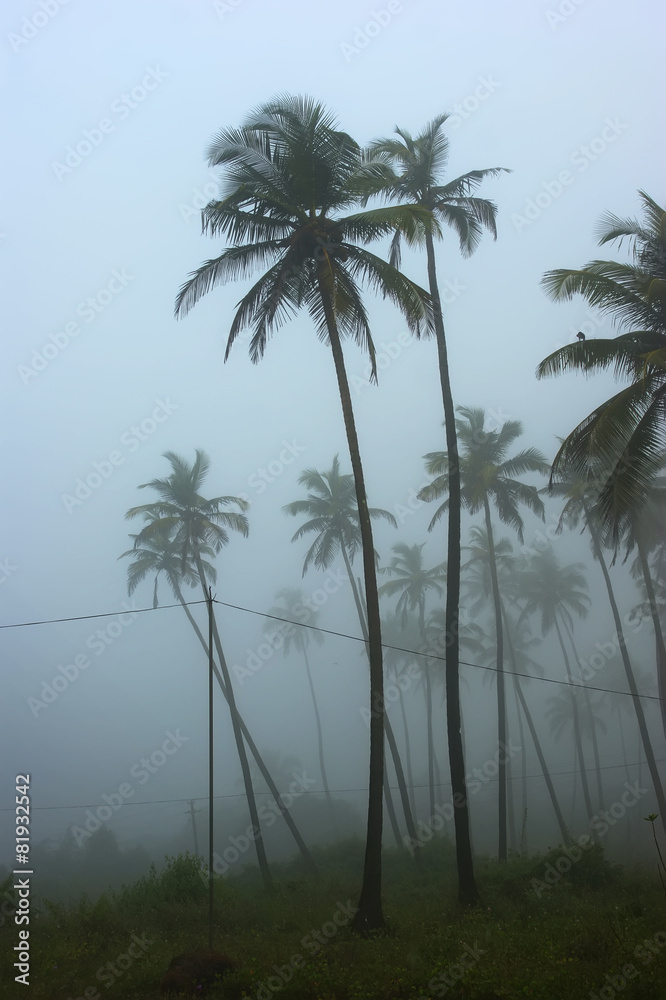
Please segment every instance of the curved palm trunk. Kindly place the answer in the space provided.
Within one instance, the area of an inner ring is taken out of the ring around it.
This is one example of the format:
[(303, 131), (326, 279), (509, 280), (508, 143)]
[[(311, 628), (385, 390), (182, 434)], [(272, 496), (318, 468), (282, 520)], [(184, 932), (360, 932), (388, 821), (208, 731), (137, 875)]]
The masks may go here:
[[(212, 614), (213, 638), (226, 686), (228, 703), (231, 717), (233, 732), (239, 757), (246, 796), (253, 830), (253, 834), (257, 859), (265, 889), (272, 889), (272, 878), (268, 864), (258, 814), (246, 750), (240, 727), (235, 697), (228, 670), (223, 654), (218, 630), (214, 614)], [(206, 594), (205, 572), (198, 551), (195, 555), (197, 568), (204, 593)]]
[(453, 801), (457, 866), (460, 902), (466, 905), (475, 905), (479, 898), (474, 872), (471, 842), (468, 798), (465, 777), (464, 751), (461, 730), (459, 660), (459, 620), (461, 557), (461, 489), (455, 411), (450, 381), (445, 333), (436, 273), (434, 245), (431, 234), (426, 234), (426, 247), (429, 289), (433, 305), (433, 312), (438, 354), (438, 363), (445, 420), (446, 445), (449, 462), (449, 502), (447, 548), (447, 592), (445, 610), (445, 631), (447, 645), (445, 671), (447, 737)]
[(348, 442), (357, 498), (361, 537), (368, 626), (368, 649), (370, 665), (370, 756), (367, 834), (362, 887), (356, 913), (352, 921), (352, 928), (358, 932), (366, 933), (384, 926), (381, 891), (382, 881), (382, 851), (385, 706), (384, 702), (380, 612), (371, 521), (368, 507), (363, 470), (349, 386), (336, 319), (334, 305), (336, 291), (325, 259), (320, 269), (317, 280), (331, 346)]
[(401, 850), (404, 846), (402, 842), (390, 785), (387, 766), (384, 770), (384, 794), (388, 816), (394, 838), (396, 842), (396, 846)]
[[(596, 728), (596, 719), (592, 707), (590, 692), (584, 686), (583, 693), (590, 731), (592, 745), (595, 764), (595, 769), (597, 788), (598, 806), (601, 811), (604, 807), (604, 797), (602, 775), (598, 742)], [(567, 622), (563, 618), (563, 622), (574, 656), (575, 662), (580, 662), (572, 632)]]
[[(317, 867), (292, 817), (289, 809), (283, 802), (278, 789), (238, 709), (237, 716), (242, 734), (272, 795), (300, 851), (308, 871), (314, 876), (318, 875)], [(209, 655), (209, 647), (196, 621), (192, 615), (179, 588), (175, 585), (176, 597), (181, 604), (191, 625), (204, 650), (207, 658)], [(224, 680), (216, 663), (213, 663), (214, 672), (223, 695), (228, 702), (227, 688)]]
[(318, 748), (319, 760), (323, 786), (331, 823), (336, 839), (339, 839), (339, 832), (333, 803), (330, 792), (325, 764), (323, 744), (323, 737), (321, 721), (308, 658), (305, 646), (302, 651), (305, 663), (308, 682), (312, 700), (317, 729), (318, 741)]
[[(518, 675), (514, 675), (514, 687), (534, 744), (535, 749), (557, 820), (564, 845), (572, 843), (572, 839), (567, 829), (555, 791), (536, 728), (522, 689)], [(514, 651), (509, 629), (507, 628), (507, 640), (512, 664), (515, 672), (516, 668)], [(502, 612), (505, 620), (506, 613), (502, 604)]]
[(666, 647), (658, 611), (655, 591), (645, 546), (637, 535), (637, 547), (641, 568), (648, 597), (655, 635), (658, 690), (662, 722), (662, 727), (666, 737)]
[(488, 545), (488, 550), (495, 616), (497, 660), (498, 745), (499, 749), (498, 773), (499, 861), (507, 861), (507, 778), (505, 749), (506, 745), (506, 707), (503, 653), (503, 633), (501, 605), (491, 518), (488, 500), (484, 497), (484, 508)]
[[(429, 804), (430, 810), (429, 814), (431, 821), (436, 816), (435, 807), (435, 755), (433, 733), (433, 722), (432, 691), (430, 672), (430, 666), (427, 656), (423, 662), (424, 690), (426, 713), (427, 748), (428, 766)], [(425, 633), (425, 601), (421, 600), (419, 606), (419, 629), (423, 646), (427, 645)]]
[[(520, 851), (521, 855), (525, 855), (527, 850), (527, 754), (523, 722), (523, 717), (515, 685), (515, 676), (514, 678), (514, 692), (516, 715), (518, 727), (518, 732), (521, 748), (521, 824)], [(515, 671), (515, 662), (512, 658), (512, 662)]]
[[(386, 740), (389, 746), (396, 774), (401, 801), (411, 847), (417, 865), (420, 869), (422, 865), (422, 859), (419, 840), (409, 800), (402, 764), (389, 715), (385, 712), (384, 721)], [(360, 584), (357, 588), (343, 538), (340, 543), (344, 561), (347, 568), (363, 637), (368, 652), (369, 635), (367, 624), (359, 592)], [(389, 817), (395, 833), (397, 829), (397, 818), (393, 807), (391, 791), (389, 783), (385, 779), (384, 790)]]
[(405, 755), (408, 783), (408, 792), (410, 807), (413, 815), (415, 815), (414, 781), (412, 768), (411, 751), (411, 747), (403, 692), (398, 683), (399, 701), (405, 741)]
[[(589, 823), (593, 819), (594, 813), (591, 801), (587, 776), (585, 760), (583, 752), (579, 717), (575, 691), (571, 686), (570, 691), (572, 706), (572, 714), (575, 744), (578, 758), (584, 801)], [(555, 627), (561, 650), (563, 655), (568, 682), (572, 686), (573, 680), (569, 658), (567, 654), (561, 630), (555, 614), (554, 621)], [(593, 829), (592, 836), (597, 840), (597, 834)]]
[(617, 638), (624, 667), (636, 714), (640, 736), (657, 801), (658, 810), (665, 833), (666, 831), (666, 800), (657, 767), (642, 704), (639, 695), (633, 670), (627, 648), (621, 620), (610, 578), (599, 539), (589, 516), (586, 521), (592, 538), (594, 554), (600, 565), (606, 586), (616, 630)]

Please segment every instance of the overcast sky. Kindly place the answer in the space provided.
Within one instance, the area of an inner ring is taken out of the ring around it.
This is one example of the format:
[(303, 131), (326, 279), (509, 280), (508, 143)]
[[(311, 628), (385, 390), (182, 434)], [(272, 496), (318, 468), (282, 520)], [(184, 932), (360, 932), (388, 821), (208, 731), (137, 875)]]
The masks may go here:
[[(470, 169), (503, 166), (513, 171), (484, 183), (481, 193), (498, 203), (498, 240), (486, 236), (474, 257), (462, 261), (453, 233), (438, 248), (455, 400), (487, 409), (497, 425), (510, 418), (524, 421), (522, 446), (535, 445), (551, 458), (556, 444), (612, 387), (611, 379), (535, 381), (537, 362), (582, 330), (604, 337), (613, 333), (581, 300), (554, 305), (538, 286), (544, 270), (583, 264), (598, 255), (594, 229), (602, 212), (636, 216), (640, 188), (663, 204), (663, 12), (656, 0), (561, 0), (435, 4), (435, 0), (321, 4), (260, 0), (10, 0), (0, 11), (5, 154), (0, 236), (3, 281), (3, 531), (0, 546), (1, 622), (12, 624), (120, 611), (126, 599), (126, 562), (116, 560), (130, 545), (125, 510), (151, 498), (136, 486), (170, 471), (162, 453), (172, 449), (192, 461), (196, 447), (210, 454), (209, 494), (246, 494), (252, 502), (249, 539), (234, 538), (218, 561), (218, 599), (263, 612), (279, 587), (299, 585), (305, 547), (289, 543), (297, 525), (280, 508), (302, 494), (296, 480), (304, 467), (328, 469), (336, 451), (348, 471), (346, 444), (331, 357), (302, 316), (277, 333), (260, 365), (252, 366), (242, 341), (223, 364), (225, 339), (243, 284), (215, 289), (181, 322), (173, 318), (174, 297), (187, 274), (223, 247), (201, 234), (199, 208), (214, 195), (216, 174), (205, 166), (205, 147), (220, 128), (239, 124), (250, 109), (280, 92), (312, 94), (336, 112), (341, 126), (362, 144), (401, 125), (415, 134), (439, 112), (450, 111), (450, 179)], [(120, 784), (132, 765), (178, 728), (192, 738), (144, 791), (147, 798), (204, 793), (205, 668), (180, 608), (120, 619), (123, 629), (97, 654), (94, 633), (116, 618), (4, 630), (0, 635), (3, 681), (2, 757), (12, 773), (32, 770), (36, 806), (90, 803)], [(408, 341), (400, 314), (369, 296), (371, 321), (380, 357), (380, 387), (367, 385), (364, 359), (355, 347), (346, 349), (371, 505), (397, 510), (424, 481), (422, 455), (444, 446), (433, 343)], [(351, 757), (366, 750), (357, 712), (368, 682), (357, 647), (329, 646), (318, 679), (334, 710), (354, 718), (355, 734), (331, 776), (344, 783)], [(240, 699), (265, 744), (306, 752), (283, 722), (305, 690), (289, 690), (267, 669), (264, 691), (241, 688)], [(230, 661), (241, 663), (260, 636), (259, 618), (225, 609)], [(92, 664), (36, 718), (27, 701), (80, 653)], [(430, 510), (404, 517), (401, 535), (380, 528), (377, 544), (385, 561), (395, 540), (424, 541)], [(327, 627), (357, 633), (348, 587), (340, 586), (321, 613)], [(41, 832), (61, 830), (81, 812), (43, 814)], [(410, 277), (426, 282), (423, 259), (408, 258)], [(149, 583), (135, 593), (136, 607), (151, 606)], [(302, 584), (310, 593), (324, 581), (313, 574)], [(236, 777), (232, 763), (220, 780), (231, 788)], [(433, 563), (444, 551), (430, 538)], [(589, 642), (611, 624), (603, 617)]]

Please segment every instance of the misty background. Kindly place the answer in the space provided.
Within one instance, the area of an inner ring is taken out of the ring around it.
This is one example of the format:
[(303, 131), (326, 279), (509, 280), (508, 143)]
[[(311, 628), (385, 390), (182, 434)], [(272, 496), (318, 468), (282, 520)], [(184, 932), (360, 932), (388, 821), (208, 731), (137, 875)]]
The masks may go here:
[[(402, 126), (414, 134), (442, 110), (451, 112), (449, 179), (472, 169), (502, 166), (513, 172), (484, 181), (479, 194), (499, 204), (497, 243), (486, 234), (473, 257), (463, 260), (452, 231), (437, 247), (455, 402), (487, 410), (489, 428), (520, 419), (524, 432), (515, 449), (534, 446), (552, 460), (558, 441), (614, 389), (612, 377), (535, 379), (536, 364), (583, 329), (590, 336), (612, 336), (614, 328), (579, 299), (554, 305), (538, 286), (546, 269), (580, 266), (599, 255), (594, 228), (603, 212), (636, 216), (638, 188), (663, 199), (663, 14), (655, 2), (491, 2), (309, 5), (261, 0), (8, 3), (0, 12), (5, 152), (0, 235), (4, 289), (3, 440), (3, 532), (0, 546), (2, 626), (0, 637), (2, 680), (0, 863), (12, 863), (14, 775), (31, 773), (32, 845), (48, 839), (54, 845), (129, 781), (133, 793), (107, 822), (124, 850), (141, 845), (154, 857), (194, 847), (188, 801), (195, 799), (202, 851), (207, 789), (207, 663), (180, 607), (152, 609), (152, 579), (127, 598), (127, 550), (140, 523), (123, 519), (128, 508), (154, 499), (138, 485), (169, 474), (168, 449), (192, 462), (198, 447), (212, 459), (205, 494), (243, 496), (251, 502), (249, 538), (233, 537), (216, 559), (219, 625), (241, 712), (285, 793), (296, 774), (313, 780), (294, 808), (323, 798), (311, 701), (301, 658), (276, 651), (249, 677), (242, 670), (266, 638), (262, 626), (279, 588), (298, 587), (320, 607), (319, 624), (334, 633), (310, 652), (323, 729), (329, 783), (339, 806), (341, 831), (363, 834), (367, 802), (368, 672), (352, 597), (340, 559), (327, 574), (301, 570), (309, 542), (290, 542), (300, 522), (281, 507), (305, 495), (297, 479), (305, 468), (328, 470), (339, 453), (343, 473), (351, 472), (332, 360), (303, 314), (283, 326), (256, 367), (247, 359), (247, 337), (222, 361), (233, 310), (250, 282), (215, 289), (181, 322), (173, 318), (174, 297), (189, 273), (223, 248), (200, 233), (200, 208), (217, 194), (217, 171), (206, 168), (205, 148), (220, 128), (239, 125), (250, 109), (279, 93), (309, 93), (336, 112), (341, 127), (362, 144)], [(366, 298), (379, 359), (379, 386), (368, 384), (366, 359), (352, 343), (345, 346), (370, 505), (392, 511), (400, 527), (377, 522), (374, 541), (385, 566), (395, 543), (422, 544), (427, 566), (445, 558), (445, 522), (427, 533), (434, 507), (413, 500), (427, 480), (422, 455), (445, 448), (435, 343), (408, 338), (400, 313), (369, 293)], [(561, 508), (549, 499), (545, 525), (525, 512), (527, 549), (550, 537), (561, 562), (586, 562), (593, 609), (575, 629), (580, 658), (587, 659), (615, 633), (603, 585), (585, 537), (551, 530)], [(496, 745), (496, 693), (481, 665), (461, 667), (467, 771), (492, 759)], [(228, 708), (217, 692), (215, 760), (221, 843), (248, 823)], [(565, 689), (534, 679), (526, 689), (569, 817), (574, 767), (573, 740), (554, 741), (544, 717), (546, 698)], [(653, 635), (648, 621), (630, 635), (630, 653), (643, 672), (646, 714), (662, 768), (666, 750), (656, 708)], [(558, 840), (538, 765), (529, 742), (527, 830), (531, 850)], [(422, 685), (414, 680), (406, 694), (419, 816), (428, 817)], [(610, 803), (628, 780), (609, 703), (600, 754)], [(470, 800), (475, 849), (495, 850), (495, 784), (491, 781)], [(434, 695), (441, 803), (450, 800), (441, 684)], [(49, 705), (31, 703), (81, 655), (89, 661)], [(641, 599), (626, 567), (618, 563), (612, 573), (624, 615)], [(551, 639), (535, 654), (549, 678), (565, 677), (559, 651)], [(139, 763), (159, 750), (172, 733), (183, 742), (150, 774)], [(631, 719), (630, 779), (647, 776)], [(591, 683), (625, 689), (612, 657)], [(407, 253), (404, 268), (421, 285), (426, 282), (424, 257)], [(311, 817), (311, 836), (331, 838), (322, 810)], [(633, 840), (648, 843), (650, 829), (635, 816)], [(162, 581), (160, 605), (176, 603)], [(653, 804), (650, 792), (637, 809), (643, 817)], [(205, 606), (192, 612), (205, 629)], [(472, 521), (463, 517), (463, 545)]]

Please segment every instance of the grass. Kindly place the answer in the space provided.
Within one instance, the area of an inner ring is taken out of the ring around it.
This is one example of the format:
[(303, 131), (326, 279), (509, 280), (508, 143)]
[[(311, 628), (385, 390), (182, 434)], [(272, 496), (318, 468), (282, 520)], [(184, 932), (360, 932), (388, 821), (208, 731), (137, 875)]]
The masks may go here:
[[(424, 848), (425, 872), (419, 876), (409, 856), (387, 851), (384, 866), (386, 933), (363, 940), (352, 935), (348, 925), (358, 893), (363, 847), (357, 841), (315, 852), (321, 873), (318, 881), (305, 876), (296, 863), (274, 867), (276, 889), (265, 894), (253, 869), (215, 882), (215, 948), (235, 958), (238, 970), (208, 992), (210, 997), (300, 1000), (414, 1000), (442, 997), (482, 1000), (529, 998), (549, 1000), (620, 996), (629, 1000), (666, 1000), (666, 908), (660, 882), (644, 871), (610, 866), (599, 847), (585, 849), (576, 862), (566, 858), (561, 847), (539, 857), (512, 858), (505, 864), (478, 858), (476, 872), (483, 900), (475, 910), (461, 910), (456, 899), (455, 857), (450, 843), (438, 839)], [(30, 925), (31, 974), (28, 994), (18, 987), (2, 996), (28, 996), (33, 1000), (99, 1000), (103, 997), (152, 1000), (173, 955), (207, 946), (207, 887), (195, 859), (186, 855), (171, 859), (135, 883), (91, 901), (83, 897), (75, 905), (45, 904)], [(0, 929), (0, 975), (2, 983), (12, 985), (18, 928), (9, 920)]]

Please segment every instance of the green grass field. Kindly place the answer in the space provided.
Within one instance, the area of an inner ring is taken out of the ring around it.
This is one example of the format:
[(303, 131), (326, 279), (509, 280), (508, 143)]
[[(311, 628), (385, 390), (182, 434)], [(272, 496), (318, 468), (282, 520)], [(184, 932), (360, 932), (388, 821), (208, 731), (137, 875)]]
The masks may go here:
[[(235, 959), (237, 970), (207, 991), (194, 989), (194, 996), (297, 1000), (396, 1000), (445, 997), (482, 1000), (625, 998), (666, 1000), (666, 898), (656, 874), (609, 865), (599, 848), (588, 848), (574, 861), (559, 848), (541, 856), (511, 859), (506, 865), (478, 858), (476, 871), (483, 902), (474, 910), (462, 911), (457, 904), (454, 854), (450, 842), (438, 839), (424, 849), (424, 873), (418, 874), (409, 855), (386, 851), (384, 869), (386, 933), (365, 940), (352, 935), (348, 924), (358, 895), (363, 844), (354, 842), (315, 852), (321, 873), (318, 881), (304, 876), (296, 864), (275, 866), (276, 890), (264, 892), (253, 869), (215, 882), (215, 922), (213, 947)], [(208, 888), (196, 860), (188, 855), (170, 859), (135, 883), (90, 902), (84, 897), (76, 905), (42, 904), (30, 924), (30, 987), (14, 983), (14, 949), (19, 930), (10, 919), (0, 929), (2, 996), (46, 1000), (99, 1000), (103, 998), (155, 998), (171, 958), (181, 952), (207, 947)]]

